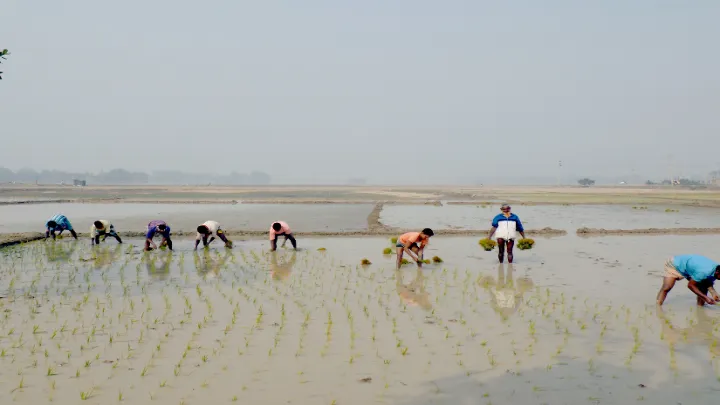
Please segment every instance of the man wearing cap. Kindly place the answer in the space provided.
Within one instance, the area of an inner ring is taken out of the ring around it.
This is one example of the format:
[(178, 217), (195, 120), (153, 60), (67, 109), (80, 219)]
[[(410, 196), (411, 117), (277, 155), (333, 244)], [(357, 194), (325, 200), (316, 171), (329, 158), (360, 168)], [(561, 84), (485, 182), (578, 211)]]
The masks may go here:
[(518, 232), (525, 239), (524, 228), (518, 216), (511, 212), (511, 207), (507, 204), (503, 204), (501, 208), (501, 213), (494, 217), (491, 229), (489, 233), (488, 238), (496, 236), (499, 250), (498, 257), (500, 263), (504, 263), (504, 256), (507, 245), (507, 255), (509, 264), (513, 262), (513, 251), (514, 243)]

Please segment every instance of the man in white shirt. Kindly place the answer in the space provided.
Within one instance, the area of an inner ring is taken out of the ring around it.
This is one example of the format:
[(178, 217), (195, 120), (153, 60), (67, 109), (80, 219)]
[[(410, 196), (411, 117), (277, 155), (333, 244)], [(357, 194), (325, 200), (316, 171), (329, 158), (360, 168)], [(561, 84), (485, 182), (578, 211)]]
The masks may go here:
[(205, 221), (202, 225), (198, 226), (195, 247), (196, 250), (197, 248), (201, 240), (202, 240), (204, 246), (206, 247), (215, 240), (214, 233), (225, 243), (225, 247), (232, 248), (232, 241), (228, 240), (224, 232), (220, 227), (219, 223), (215, 221)]

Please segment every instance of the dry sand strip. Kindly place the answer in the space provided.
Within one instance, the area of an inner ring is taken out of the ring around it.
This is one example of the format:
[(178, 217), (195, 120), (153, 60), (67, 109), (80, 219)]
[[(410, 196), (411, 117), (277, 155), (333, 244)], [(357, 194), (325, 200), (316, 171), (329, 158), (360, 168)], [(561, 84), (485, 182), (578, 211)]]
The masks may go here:
[(617, 229), (580, 228), (575, 232), (580, 236), (617, 236), (626, 235), (691, 235), (714, 234), (720, 234), (720, 228), (657, 228), (635, 229)]
[[(293, 232), (296, 237), (351, 237), (374, 236), (398, 236), (403, 233), (418, 230), (386, 229), (375, 229), (371, 230), (336, 232), (325, 232), (321, 231), (313, 232)], [(0, 248), (16, 244), (38, 240), (46, 238), (44, 233), (0, 234)], [(231, 230), (224, 230), (228, 236), (232, 238), (242, 238), (267, 237), (269, 231), (263, 230)], [(434, 235), (447, 236), (481, 236), (487, 234), (487, 229), (480, 230), (436, 230)], [(567, 231), (549, 228), (545, 228), (537, 230), (525, 230), (526, 234), (534, 236), (549, 237), (566, 235)], [(124, 232), (120, 231), (119, 236), (126, 238), (144, 238), (147, 233), (135, 231)], [(172, 237), (194, 237), (197, 235), (196, 231), (172, 231)], [(78, 237), (83, 238), (90, 238), (90, 233), (77, 233)], [(62, 238), (66, 239), (70, 237), (69, 234), (64, 234)]]
[(250, 199), (246, 200), (208, 199), (170, 199), (166, 200), (150, 199), (124, 198), (116, 197), (118, 198), (99, 198), (39, 200), (29, 200), (1, 201), (0, 205), (44, 204), (57, 203), (65, 203), (122, 204), (227, 204), (231, 205), (238, 204), (277, 204), (288, 205), (295, 204), (299, 205), (306, 204), (345, 204), (349, 205), (372, 204), (405, 205), (424, 205), (443, 206), (440, 200), (386, 200), (382, 201), (368, 200), (307, 199)]

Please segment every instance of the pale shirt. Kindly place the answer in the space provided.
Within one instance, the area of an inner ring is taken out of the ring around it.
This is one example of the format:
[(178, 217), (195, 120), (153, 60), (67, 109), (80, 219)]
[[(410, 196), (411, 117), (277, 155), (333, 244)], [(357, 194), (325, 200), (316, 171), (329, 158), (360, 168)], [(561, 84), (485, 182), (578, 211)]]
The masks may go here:
[[(202, 224), (202, 225), (207, 227), (210, 231), (210, 235), (217, 233), (217, 232), (220, 228), (220, 224), (218, 222), (214, 221), (207, 221)], [(198, 232), (196, 238), (198, 240), (202, 239), (203, 235), (202, 234)]]
[(291, 230), (289, 226), (286, 222), (282, 221), (276, 221), (272, 223), (279, 223), (281, 226), (281, 230), (276, 232), (271, 225), (269, 232), (269, 238), (270, 240), (274, 240), (276, 236), (276, 235), (287, 234), (285, 235), (291, 234)]
[(92, 236), (96, 236), (100, 235), (100, 231), (107, 233), (111, 231), (110, 230), (111, 225), (109, 221), (105, 220), (99, 220), (98, 222), (102, 223), (103, 227), (101, 230), (97, 229), (94, 223), (92, 224), (91, 228), (90, 233)]

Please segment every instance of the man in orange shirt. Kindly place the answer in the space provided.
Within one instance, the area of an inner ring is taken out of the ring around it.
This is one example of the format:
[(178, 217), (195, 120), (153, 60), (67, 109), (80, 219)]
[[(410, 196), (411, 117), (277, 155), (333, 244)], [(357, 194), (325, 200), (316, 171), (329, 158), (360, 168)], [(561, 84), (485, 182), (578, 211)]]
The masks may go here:
[(434, 232), (429, 228), (425, 228), (420, 232), (409, 232), (402, 235), (397, 239), (396, 247), (397, 253), (397, 270), (401, 266), (404, 253), (407, 253), (421, 268), (424, 248), (429, 243), (429, 238), (433, 236)]

